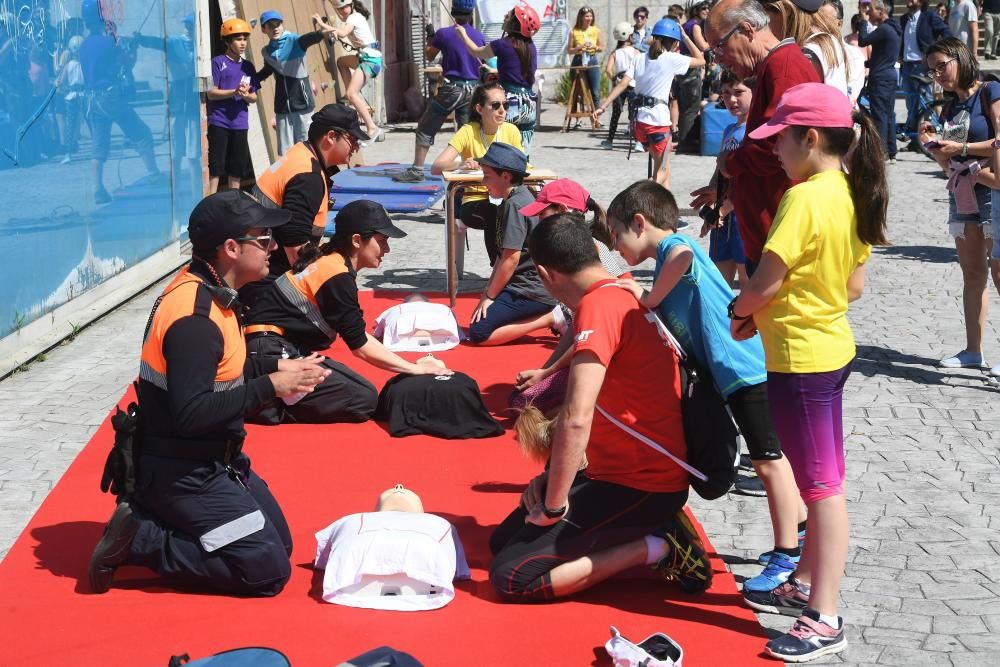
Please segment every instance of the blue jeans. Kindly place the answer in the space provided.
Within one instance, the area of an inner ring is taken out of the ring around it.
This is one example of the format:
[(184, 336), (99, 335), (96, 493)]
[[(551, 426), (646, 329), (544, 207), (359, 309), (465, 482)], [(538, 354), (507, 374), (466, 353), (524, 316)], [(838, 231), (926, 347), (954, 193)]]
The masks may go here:
[(503, 289), (488, 309), (486, 316), (471, 325), (468, 332), (470, 342), (478, 344), (487, 340), (496, 329), (506, 325), (536, 318), (553, 309), (554, 305), (535, 300), (514, 292), (508, 289)]
[(600, 106), (600, 91), (601, 75), (600, 62), (598, 56), (594, 55), (577, 54), (573, 58), (570, 65), (574, 67), (581, 66), (592, 66), (585, 72), (587, 79), (595, 109)]
[(932, 100), (933, 96), (929, 86), (923, 85), (910, 77), (915, 74), (925, 76), (929, 73), (927, 66), (921, 61), (916, 62), (902, 62), (900, 69), (900, 76), (902, 89), (906, 95), (906, 102), (907, 114), (906, 127), (907, 131), (914, 132), (918, 130), (916, 126), (918, 109), (917, 93), (926, 100)]

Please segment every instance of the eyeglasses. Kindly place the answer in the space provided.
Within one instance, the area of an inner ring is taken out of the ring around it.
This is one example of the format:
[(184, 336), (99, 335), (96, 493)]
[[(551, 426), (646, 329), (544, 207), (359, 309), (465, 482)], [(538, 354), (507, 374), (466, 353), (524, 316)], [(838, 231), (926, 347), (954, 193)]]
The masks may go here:
[(257, 244), (261, 249), (266, 250), (270, 247), (273, 239), (273, 234), (264, 234), (266, 235), (252, 236), (246, 236), (236, 237), (233, 239), (239, 243), (248, 243), (248, 242)]
[(956, 58), (952, 58), (941, 62), (937, 67), (928, 67), (928, 73), (933, 77), (938, 77), (942, 76), (945, 72), (947, 65), (956, 60)]
[(732, 29), (713, 46), (709, 49), (715, 52), (724, 49), (726, 44), (732, 37), (735, 34), (740, 30), (742, 26), (738, 24)]
[(360, 147), (357, 138), (350, 134), (341, 132), (336, 132), (337, 136), (346, 139), (350, 145), (352, 153), (358, 151)]
[(506, 101), (494, 101), (486, 105), (494, 111), (499, 111), (502, 107), (505, 111), (509, 109), (509, 103)]
[(648, 18), (648, 15), (644, 14), (638, 14), (634, 16), (635, 20), (644, 20)]

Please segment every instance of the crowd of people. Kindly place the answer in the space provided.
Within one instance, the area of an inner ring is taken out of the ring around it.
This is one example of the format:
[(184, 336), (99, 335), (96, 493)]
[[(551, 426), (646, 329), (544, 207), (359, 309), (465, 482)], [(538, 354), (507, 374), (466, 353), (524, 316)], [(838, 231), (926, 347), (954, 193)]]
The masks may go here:
[[(453, 112), (461, 125), (432, 163), (431, 171), (481, 170), (483, 182), (465, 188), (459, 216), (464, 225), (482, 230), (492, 271), (464, 331), (420, 325), (419, 337), (434, 345), (506, 345), (539, 328), (560, 333), (560, 343), (542, 367), (518, 371), (509, 403), (521, 413), (516, 428), (523, 451), (545, 465), (489, 539), (491, 584), (504, 602), (549, 601), (574, 594), (632, 567), (649, 565), (693, 595), (712, 586), (712, 566), (685, 508), (696, 454), (684, 410), (686, 363), (708, 380), (746, 443), (759, 487), (740, 490), (767, 496), (774, 547), (760, 555), (761, 573), (743, 582), (742, 597), (753, 610), (796, 617), (791, 629), (766, 642), (768, 655), (797, 663), (844, 650), (847, 641), (837, 602), (848, 549), (842, 397), (855, 354), (848, 304), (862, 296), (872, 247), (887, 245), (887, 168), (896, 152), (893, 100), (897, 56), (905, 71), (928, 72), (947, 94), (940, 127), (921, 125), (915, 134), (949, 176), (949, 221), (964, 276), (967, 348), (940, 363), (945, 366), (986, 367), (982, 346), (988, 268), (1000, 279), (1000, 251), (991, 234), (996, 122), (1000, 122), (1000, 83), (981, 81), (974, 50), (959, 37), (934, 35), (944, 23), (915, 0), (901, 27), (882, 0), (871, 0), (854, 21), (856, 44), (842, 38), (840, 3), (820, 0), (720, 0), (648, 24), (645, 7), (613, 32), (617, 45), (605, 70), (616, 81), (595, 112), (596, 121), (611, 107), (613, 127), (627, 99), (636, 137), (654, 161), (651, 178), (626, 185), (604, 210), (581, 183), (562, 177), (534, 191), (524, 185), (536, 120), (533, 84), (539, 18), (524, 4), (507, 14), (503, 37), (488, 43), (471, 24), (474, 2), (453, 0), (454, 24), (436, 32), (426, 48), (442, 55), (445, 80), (418, 123), (413, 165), (400, 177), (418, 181), (445, 116)], [(142, 344), (138, 390), (141, 433), (120, 432), (108, 466), (120, 499), (90, 562), (90, 587), (105, 593), (121, 564), (143, 565), (178, 582), (245, 595), (276, 595), (290, 578), (291, 535), (279, 506), (242, 451), (246, 423), (354, 423), (376, 418), (379, 391), (360, 372), (323, 354), (340, 337), (362, 362), (405, 376), (449, 377), (455, 373), (431, 354), (411, 363), (392, 350), (396, 334), (379, 339), (358, 303), (357, 271), (379, 267), (393, 241), (406, 237), (376, 200), (353, 201), (337, 212), (333, 236), (325, 240), (330, 178), (378, 129), (361, 109), (333, 103), (302, 119), (308, 87), (297, 75), (313, 37), (283, 33), (277, 12), (266, 12), (260, 22), (275, 45), (267, 74), (284, 77), (282, 133), (290, 142), (282, 159), (258, 178), (253, 197), (235, 187), (205, 197), (189, 217), (193, 257), (156, 302)], [(691, 131), (685, 113), (701, 104), (708, 68), (718, 68), (717, 91), (733, 118), (705, 186), (692, 193), (709, 251), (678, 231), (679, 205), (668, 178), (672, 135)], [(246, 37), (240, 18), (224, 24), (229, 50), (209, 99), (231, 125), (219, 129), (227, 158), (242, 150), (239, 125), (263, 75), (240, 68)], [(454, 597), (448, 582), (351, 579), (328, 571), (324, 597), (361, 607), (373, 589), (433, 596), (406, 608), (434, 608)], [(568, 46), (573, 61), (598, 71), (604, 37), (584, 7)], [(379, 510), (408, 512), (430, 532), (447, 530), (400, 486), (383, 494)], [(453, 576), (464, 576), (458, 535), (439, 552)], [(339, 521), (322, 537), (316, 565), (342, 561), (333, 543)], [(351, 84), (378, 73), (377, 57), (361, 50)], [(633, 279), (628, 267), (654, 260), (653, 283), (645, 288)], [(499, 82), (479, 82), (481, 60), (496, 57)], [(378, 516), (391, 532), (411, 519)], [(128, 437), (136, 453), (126, 466), (121, 461)], [(864, 88), (872, 110), (858, 105)]]

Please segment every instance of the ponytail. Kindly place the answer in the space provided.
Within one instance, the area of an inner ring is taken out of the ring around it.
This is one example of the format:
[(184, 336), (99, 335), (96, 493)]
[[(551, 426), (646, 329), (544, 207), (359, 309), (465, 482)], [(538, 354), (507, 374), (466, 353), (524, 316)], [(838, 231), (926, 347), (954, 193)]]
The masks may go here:
[[(813, 128), (823, 138), (823, 149), (829, 154), (838, 156), (846, 165), (848, 179), (857, 220), (857, 233), (860, 240), (869, 245), (889, 246), (886, 234), (887, 208), (889, 195), (885, 171), (886, 156), (883, 141), (869, 117), (858, 111), (852, 113), (852, 121), (860, 127), (860, 132), (856, 134), (854, 128)], [(791, 130), (799, 141), (803, 139), (810, 128), (803, 126), (791, 126)]]
[(352, 7), (353, 12), (361, 14), (366, 20), (370, 19), (371, 14), (369, 10), (365, 8), (365, 7), (360, 0), (354, 0)]
[(546, 418), (544, 414), (537, 408), (530, 404), (520, 410), (514, 426), (515, 430), (515, 440), (519, 443), (522, 453), (528, 458), (538, 463), (544, 464), (548, 461), (551, 451), (552, 433), (555, 420)]
[(884, 143), (870, 118), (865, 114), (855, 111), (853, 115), (854, 121), (860, 125), (860, 133), (848, 163), (848, 180), (850, 184), (858, 222), (857, 231), (859, 238), (867, 244), (874, 246), (884, 246), (889, 245), (886, 234), (887, 210), (889, 195), (885, 171), (885, 160)]
[[(335, 234), (327, 243), (320, 245), (315, 241), (309, 241), (299, 249), (298, 259), (291, 269), (293, 273), (299, 273), (318, 259), (336, 252), (346, 258), (350, 257), (353, 251), (353, 234)], [(374, 236), (374, 232), (360, 235), (364, 242)]]
[(609, 250), (613, 250), (614, 243), (607, 222), (607, 215), (603, 207), (592, 198), (588, 197), (587, 204), (587, 210), (594, 213), (590, 226), (591, 236), (596, 240), (604, 244)]

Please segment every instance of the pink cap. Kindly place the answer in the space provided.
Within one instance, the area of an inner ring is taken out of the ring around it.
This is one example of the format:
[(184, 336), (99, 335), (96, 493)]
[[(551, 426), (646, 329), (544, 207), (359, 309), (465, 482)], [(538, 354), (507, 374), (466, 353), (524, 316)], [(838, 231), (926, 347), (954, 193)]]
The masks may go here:
[(753, 139), (764, 139), (776, 134), (786, 127), (793, 126), (832, 128), (853, 128), (853, 107), (849, 98), (837, 88), (826, 84), (813, 82), (800, 84), (786, 90), (780, 99), (774, 113), (769, 121), (750, 132), (748, 136)]
[(519, 211), (523, 216), (535, 216), (547, 207), (553, 204), (561, 204), (570, 209), (580, 212), (585, 212), (590, 195), (581, 185), (571, 179), (559, 178), (546, 184), (539, 192), (534, 203), (522, 207)]

